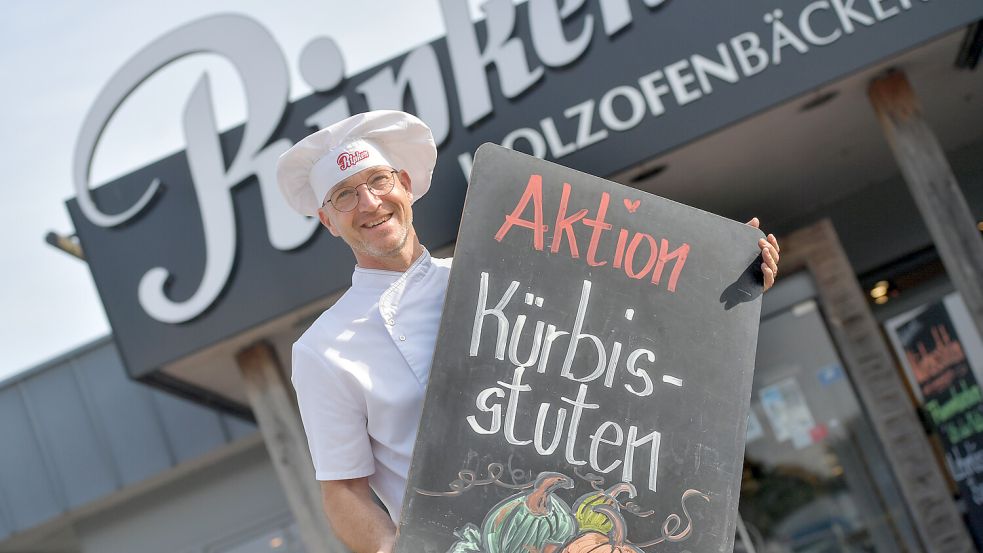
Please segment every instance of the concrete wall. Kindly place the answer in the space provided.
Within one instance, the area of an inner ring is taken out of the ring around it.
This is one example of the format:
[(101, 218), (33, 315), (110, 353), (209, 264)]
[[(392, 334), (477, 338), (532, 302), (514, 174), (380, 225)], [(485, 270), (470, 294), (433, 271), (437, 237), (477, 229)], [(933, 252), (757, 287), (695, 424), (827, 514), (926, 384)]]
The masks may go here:
[[(236, 543), (262, 534), (266, 531), (284, 528), (290, 524), (289, 508), (263, 444), (254, 447), (221, 462), (210, 466), (166, 486), (109, 509), (78, 523), (75, 528), (82, 553), (201, 553), (227, 550)], [(274, 551), (301, 551), (289, 542)]]

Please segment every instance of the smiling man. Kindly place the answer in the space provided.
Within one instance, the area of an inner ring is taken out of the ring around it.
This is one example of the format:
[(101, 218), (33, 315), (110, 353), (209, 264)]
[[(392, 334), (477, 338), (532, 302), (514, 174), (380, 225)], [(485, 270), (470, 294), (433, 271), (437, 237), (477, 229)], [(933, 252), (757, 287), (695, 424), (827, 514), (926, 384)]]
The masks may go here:
[[(410, 188), (411, 179), (405, 170), (398, 171), (388, 167), (371, 167), (343, 180), (331, 193), (326, 202), (332, 206), (332, 210), (321, 209), (317, 212), (321, 222), (335, 236), (341, 237), (353, 250), (359, 267), (398, 270), (405, 269), (420, 253), (421, 246), (412, 232), (412, 214), (410, 206), (413, 197)], [(361, 202), (358, 189), (363, 186), (370, 192)], [(400, 190), (395, 190), (398, 181)]]
[[(293, 344), (292, 376), (326, 515), (338, 537), (356, 553), (387, 553), (392, 550), (420, 415), (450, 270), (450, 259), (433, 259), (419, 241), (414, 230), (412, 204), (429, 191), (437, 151), (430, 129), (416, 117), (399, 111), (377, 111), (358, 114), (306, 137), (281, 156), (277, 169), (278, 183), (290, 206), (302, 215), (317, 216), (330, 233), (346, 241), (356, 259), (351, 288)], [(779, 247), (773, 235), (760, 242), (765, 290), (773, 284), (777, 269)], [(376, 492), (389, 514), (375, 503), (372, 492)], [(748, 224), (759, 226), (756, 218)]]

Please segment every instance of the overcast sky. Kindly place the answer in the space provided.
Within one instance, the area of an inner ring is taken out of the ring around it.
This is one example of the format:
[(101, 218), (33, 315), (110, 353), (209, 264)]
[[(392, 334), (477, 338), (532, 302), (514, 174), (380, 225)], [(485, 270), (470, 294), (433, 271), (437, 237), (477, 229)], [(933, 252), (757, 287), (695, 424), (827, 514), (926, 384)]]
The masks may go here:
[[(0, 155), (3, 166), (0, 281), (0, 346), (0, 380), (111, 332), (86, 264), (44, 243), (48, 230), (71, 235), (73, 228), (63, 202), (74, 195), (71, 171), (73, 150), (85, 114), (107, 81), (134, 53), (168, 31), (205, 16), (221, 13), (238, 13), (254, 18), (270, 31), (282, 49), (292, 73), (291, 99), (311, 93), (299, 76), (297, 60), (302, 47), (314, 37), (331, 36), (340, 46), (349, 75), (445, 34), (437, 0), (282, 1), (178, 0), (156, 3), (90, 0), (85, 2), (35, 2), (16, 0), (4, 2), (5, 20), (0, 37), (0, 68), (4, 83), (0, 90), (0, 105), (4, 111)], [(241, 123), (245, 112), (241, 89), (231, 65), (214, 56), (202, 55), (180, 61), (155, 75), (124, 103), (104, 134), (93, 163), (93, 183), (100, 184), (184, 147), (179, 116), (193, 84), (204, 70), (211, 74), (217, 116), (222, 129)], [(478, 0), (469, 0), (474, 14)]]

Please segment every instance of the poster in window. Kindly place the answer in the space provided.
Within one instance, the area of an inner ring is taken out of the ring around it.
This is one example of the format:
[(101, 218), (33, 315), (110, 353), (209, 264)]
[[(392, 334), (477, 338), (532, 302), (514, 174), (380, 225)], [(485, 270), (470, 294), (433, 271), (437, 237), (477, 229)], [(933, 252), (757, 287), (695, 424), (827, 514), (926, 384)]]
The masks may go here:
[(889, 322), (887, 326), (913, 386), (922, 401), (922, 408), (936, 431), (944, 448), (946, 461), (951, 474), (957, 482), (968, 509), (968, 516), (973, 527), (983, 528), (983, 395), (966, 353), (963, 341), (945, 301), (939, 301), (898, 319)]

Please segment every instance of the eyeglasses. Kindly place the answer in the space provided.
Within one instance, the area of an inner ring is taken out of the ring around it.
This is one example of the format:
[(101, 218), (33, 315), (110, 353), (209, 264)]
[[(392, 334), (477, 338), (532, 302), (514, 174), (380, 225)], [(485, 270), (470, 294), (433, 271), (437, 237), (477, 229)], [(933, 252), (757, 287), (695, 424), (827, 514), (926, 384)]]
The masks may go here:
[(325, 203), (331, 203), (334, 208), (340, 212), (347, 212), (353, 210), (359, 202), (357, 189), (364, 185), (369, 192), (376, 196), (384, 196), (390, 193), (393, 189), (395, 184), (397, 171), (393, 170), (389, 170), (384, 172), (379, 172), (371, 176), (368, 181), (362, 183), (355, 186), (348, 186), (337, 189), (330, 196)]

